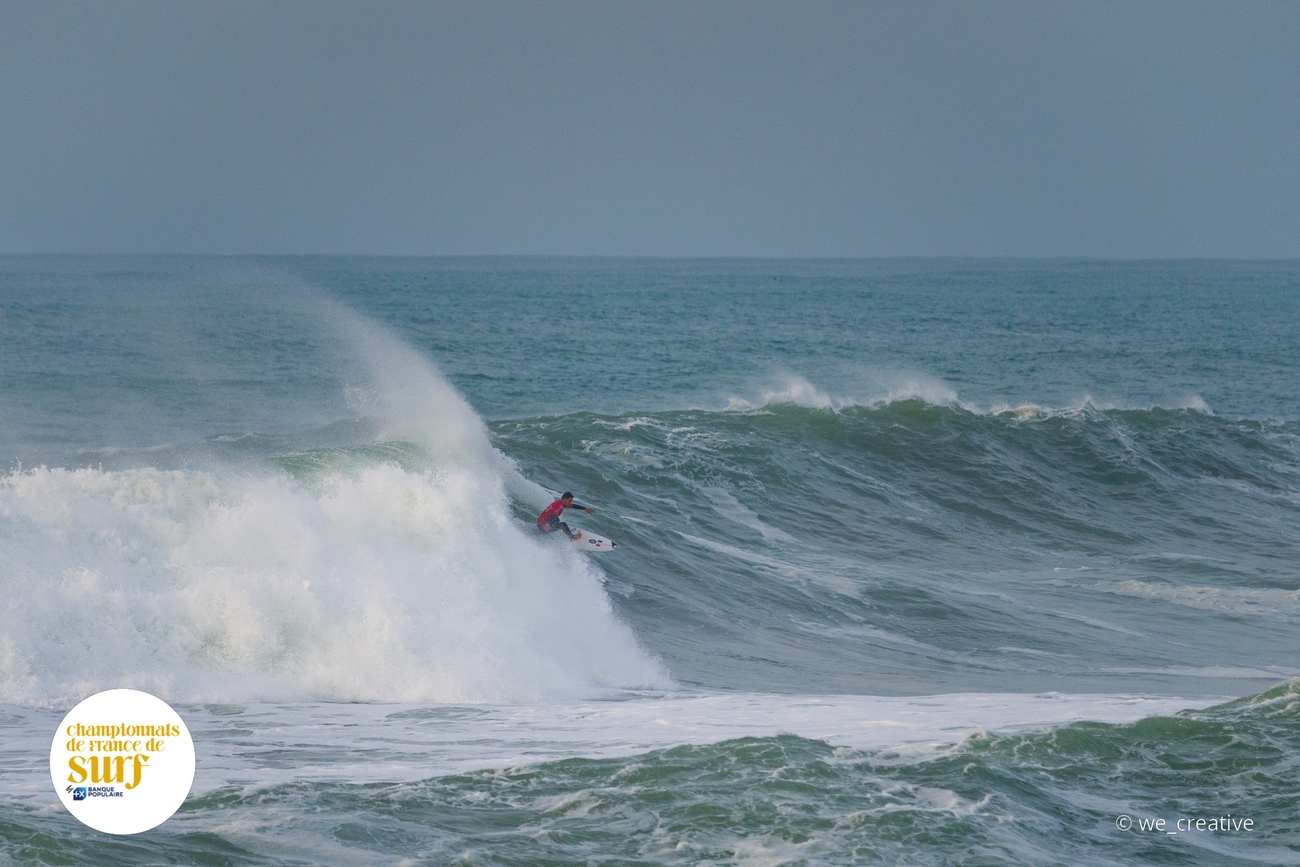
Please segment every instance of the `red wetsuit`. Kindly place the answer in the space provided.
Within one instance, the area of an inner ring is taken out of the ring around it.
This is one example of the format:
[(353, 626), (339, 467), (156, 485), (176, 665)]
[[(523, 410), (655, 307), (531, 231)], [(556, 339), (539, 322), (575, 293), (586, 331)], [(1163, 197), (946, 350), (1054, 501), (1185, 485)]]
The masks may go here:
[[(568, 527), (560, 521), (560, 517), (566, 506), (562, 499), (556, 499), (538, 517), (536, 522), (539, 531), (545, 533), (552, 532), (558, 529), (565, 529), (566, 535), (570, 535)], [(567, 508), (584, 509), (588, 507), (572, 502)]]

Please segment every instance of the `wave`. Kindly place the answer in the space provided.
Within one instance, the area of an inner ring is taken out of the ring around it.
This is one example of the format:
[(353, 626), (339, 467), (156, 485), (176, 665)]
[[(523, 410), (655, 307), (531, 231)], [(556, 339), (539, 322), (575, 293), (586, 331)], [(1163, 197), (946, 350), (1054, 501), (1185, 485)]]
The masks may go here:
[[(367, 325), (350, 333), (369, 380), (349, 393), (360, 420), (330, 424), (316, 435), (216, 437), (196, 451), (181, 447), (114, 456), (107, 467), (15, 471), (0, 479), (0, 553), (8, 604), (0, 612), (0, 698), (28, 703), (65, 700), (102, 685), (132, 685), (179, 699), (315, 698), (507, 701), (583, 695), (593, 690), (683, 683), (707, 688), (861, 693), (1013, 689), (1130, 690), (1200, 678), (1219, 695), (1257, 678), (1296, 671), (1300, 661), (1266, 641), (1267, 629), (1295, 621), (1295, 589), (1288, 566), (1300, 545), (1292, 527), (1300, 502), (1300, 433), (1293, 424), (1224, 419), (1193, 409), (1082, 409), (1075, 413), (989, 414), (913, 398), (870, 407), (771, 404), (759, 412), (692, 410), (483, 422), (418, 354)], [(541, 544), (527, 529), (537, 507), (560, 489), (572, 489), (599, 507), (599, 528), (624, 546), (616, 559), (595, 564)], [(1146, 633), (1161, 628), (1224, 630), (1221, 644), (1192, 653)]]
[[(322, 305), (321, 315), (337, 338), (352, 416), (291, 433), (222, 433), (196, 443), (77, 453), (77, 467), (16, 470), (0, 479), (0, 581), (9, 601), (0, 612), (0, 698), (26, 702), (63, 700), (99, 685), (133, 685), (175, 698), (312, 697), (510, 701), (670, 683), (717, 689), (834, 693), (1150, 689), (1153, 681), (1183, 691), (1188, 671), (1204, 675), (1203, 692), (1226, 693), (1260, 673), (1296, 671), (1300, 658), (1277, 649), (1267, 630), (1294, 619), (1293, 561), (1300, 553), (1300, 428), (1294, 423), (1228, 419), (1188, 407), (982, 410), (964, 405), (943, 383), (900, 373), (864, 405), (793, 380), (747, 407), (483, 420), (419, 353), (345, 310)], [(620, 556), (595, 564), (543, 545), (527, 531), (537, 509), (566, 488), (599, 508), (597, 531), (621, 542)], [(1218, 638), (1190, 652), (1170, 639), (1194, 627)]]
[[(667, 685), (669, 679), (612, 610), (598, 571), (582, 556), (532, 535), (512, 516), (511, 501), (539, 502), (548, 496), (490, 444), (484, 424), (426, 360), (366, 322), (338, 319), (372, 380), (352, 396), (378, 422), (380, 440), (369, 454), (338, 461), (346, 449), (208, 469), (102, 468), (16, 470), (0, 479), (0, 577), (6, 602), (0, 610), (0, 700), (21, 703), (68, 703), (100, 688), (134, 686), (173, 700), (304, 699), (511, 701), (582, 695), (601, 689)], [(250, 448), (244, 437), (228, 448)]]
[[(865, 407), (768, 403), (760, 413), (698, 410), (602, 415), (580, 413), (562, 417), (495, 422), (491, 432), (501, 446), (534, 473), (561, 467), (564, 476), (618, 478), (632, 484), (655, 476), (676, 489), (684, 486), (769, 541), (776, 527), (755, 517), (785, 511), (785, 498), (807, 496), (855, 507), (879, 504), (962, 519), (964, 525), (983, 523), (1022, 534), (1040, 532), (1062, 539), (1134, 539), (1136, 526), (1120, 513), (1134, 511), (1138, 526), (1160, 517), (1185, 525), (1188, 510), (1201, 504), (1214, 509), (1242, 497), (1283, 507), (1300, 504), (1300, 427), (1293, 423), (1223, 419), (1195, 408), (1108, 409), (1089, 404), (1070, 411), (976, 412), (962, 406), (913, 398)], [(748, 497), (736, 493), (749, 485)]]
[(755, 386), (746, 394), (728, 396), (719, 407), (695, 406), (686, 408), (745, 413), (760, 412), (773, 407), (797, 407), (815, 410), (843, 411), (884, 409), (896, 404), (919, 403), (929, 406), (953, 408), (977, 415), (1014, 417), (1025, 421), (1056, 417), (1077, 417), (1085, 414), (1110, 411), (1135, 411), (1186, 410), (1214, 416), (1214, 411), (1201, 396), (1191, 393), (1176, 396), (1158, 403), (1136, 403), (1101, 399), (1087, 393), (1074, 403), (1052, 406), (1029, 401), (993, 403), (983, 406), (961, 398), (955, 388), (940, 378), (913, 371), (875, 371), (861, 378), (862, 383), (851, 390), (832, 393), (797, 374), (786, 373), (775, 376), (770, 382)]
[(870, 376), (867, 384), (863, 387), (867, 396), (829, 395), (803, 377), (788, 373), (777, 377), (774, 383), (757, 387), (756, 394), (748, 396), (730, 396), (726, 401), (723, 411), (738, 412), (751, 412), (774, 406), (794, 406), (822, 410), (840, 410), (850, 408), (875, 408), (905, 401), (918, 400), (936, 406), (960, 406), (956, 390), (938, 378), (911, 372), (877, 372)]
[[(1278, 649), (1270, 631), (1294, 618), (1294, 559), (1300, 556), (1300, 428), (1293, 423), (1226, 419), (1192, 408), (1107, 409), (1090, 405), (1068, 413), (978, 413), (962, 406), (909, 399), (869, 407), (769, 404), (760, 411), (683, 410), (600, 415), (590, 413), (492, 422), (493, 438), (533, 479), (581, 492), (606, 508), (608, 533), (627, 543), (625, 556), (607, 566), (617, 606), (681, 680), (710, 687), (871, 692), (902, 683), (925, 692), (971, 689), (1113, 689), (1107, 678), (1126, 678), (1121, 689), (1148, 688), (1137, 673), (1187, 671), (1202, 672), (1206, 691), (1229, 692), (1246, 685), (1243, 673), (1293, 671), (1300, 659)], [(1224, 642), (1188, 651), (1176, 642), (1186, 629), (1204, 629)]]

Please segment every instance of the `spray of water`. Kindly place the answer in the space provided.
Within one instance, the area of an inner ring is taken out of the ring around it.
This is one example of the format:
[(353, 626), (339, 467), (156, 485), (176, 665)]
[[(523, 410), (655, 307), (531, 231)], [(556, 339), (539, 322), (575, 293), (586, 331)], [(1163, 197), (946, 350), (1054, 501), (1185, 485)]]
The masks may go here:
[(426, 458), (419, 472), (379, 460), (321, 470), (307, 483), (270, 464), (167, 471), (150, 467), (123, 470), (42, 468), (14, 471), (0, 481), (0, 701), (59, 705), (109, 687), (139, 687), (173, 700), (326, 699), (505, 702), (574, 697), (605, 689), (669, 685), (667, 676), (612, 611), (593, 563), (566, 546), (537, 536), (510, 516), (510, 497), (535, 505), (548, 496), (490, 444), (483, 421), (425, 358), (377, 326), (342, 309), (328, 308), (329, 325), (343, 335), (367, 381), (353, 390), (360, 409), (378, 422), (381, 439), (412, 443)]

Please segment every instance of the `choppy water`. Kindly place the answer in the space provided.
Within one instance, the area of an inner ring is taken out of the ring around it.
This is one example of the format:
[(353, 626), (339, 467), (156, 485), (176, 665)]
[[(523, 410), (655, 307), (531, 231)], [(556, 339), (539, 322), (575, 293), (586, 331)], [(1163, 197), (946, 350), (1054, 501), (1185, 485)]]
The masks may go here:
[[(1300, 266), (1288, 263), (902, 262), (704, 262), (588, 260), (149, 259), (0, 259), (0, 444), (9, 467), (0, 483), (0, 724), (6, 731), (0, 858), (65, 863), (904, 863), (1292, 863), (1300, 860), (1296, 767), (1300, 600)], [(172, 821), (137, 838), (111, 840), (79, 826), (53, 798), (42, 757), (61, 711), (98, 688), (145, 688), (178, 704), (197, 737), (196, 792)], [(588, 558), (530, 533), (531, 516), (562, 488), (599, 510), (576, 521), (621, 542), (616, 555)], [(1250, 830), (1164, 832), (1116, 828), (1116, 818), (1208, 818), (1230, 812)]]

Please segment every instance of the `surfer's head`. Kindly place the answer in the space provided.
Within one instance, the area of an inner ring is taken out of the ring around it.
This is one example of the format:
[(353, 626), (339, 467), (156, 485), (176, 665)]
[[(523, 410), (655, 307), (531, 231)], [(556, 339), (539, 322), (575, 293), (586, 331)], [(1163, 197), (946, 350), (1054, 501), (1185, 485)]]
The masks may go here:
[(571, 492), (564, 492), (561, 497), (561, 500), (566, 501), (572, 501), (574, 496)]

